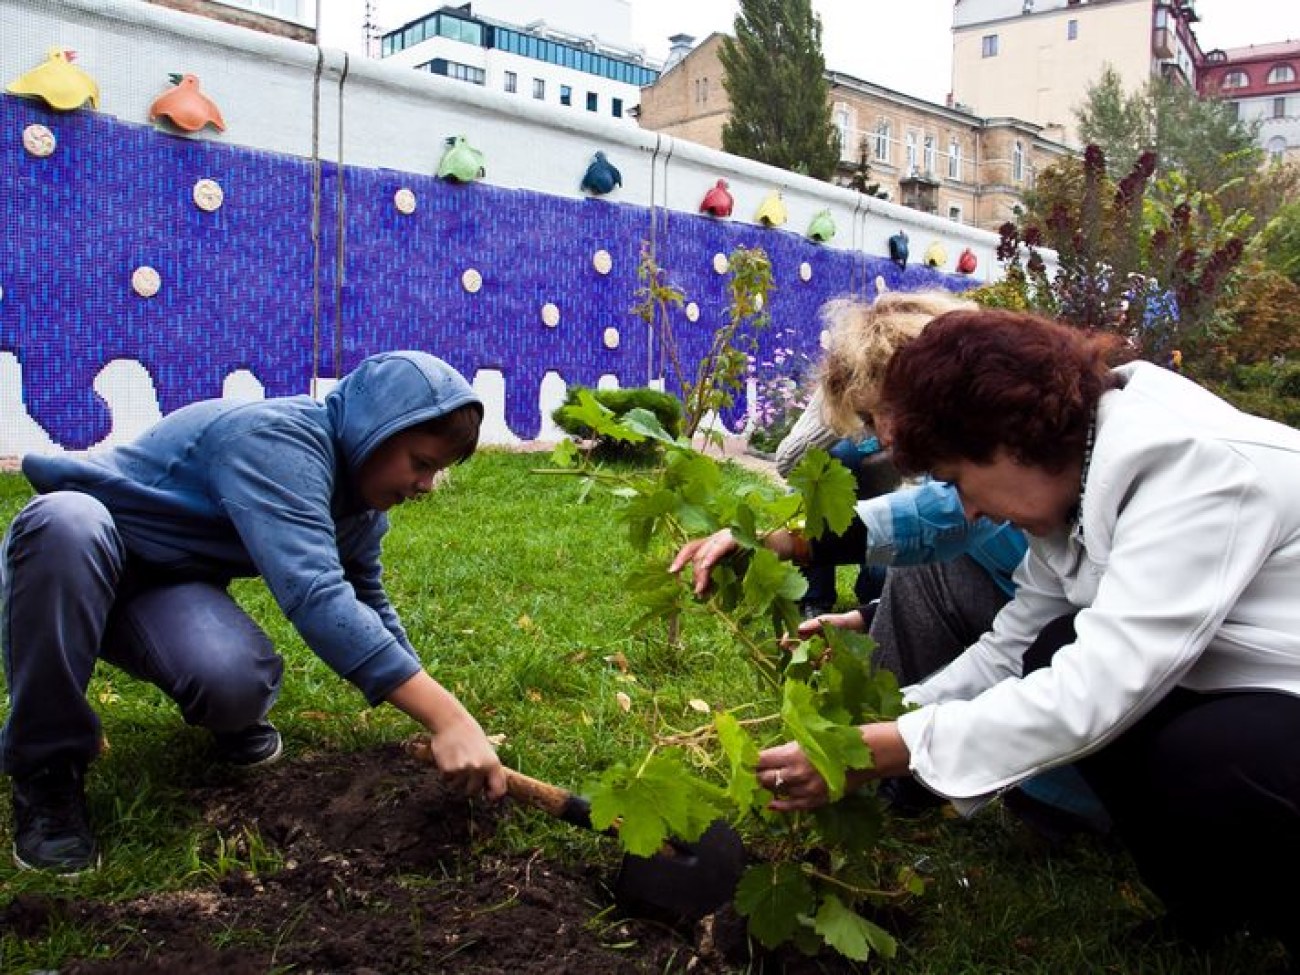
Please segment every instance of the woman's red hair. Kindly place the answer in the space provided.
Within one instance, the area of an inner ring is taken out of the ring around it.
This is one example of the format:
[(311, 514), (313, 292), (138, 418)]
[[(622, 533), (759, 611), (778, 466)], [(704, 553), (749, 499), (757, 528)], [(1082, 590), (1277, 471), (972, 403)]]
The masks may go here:
[(908, 474), (929, 471), (941, 463), (964, 459), (979, 464), (990, 463), (1001, 448), (1018, 462), (1056, 472), (1081, 456), (1095, 409), (1102, 394), (1116, 385), (1109, 363), (1116, 360), (1120, 342), (1114, 336), (1080, 331), (1034, 315), (990, 309), (944, 313), (894, 356), (886, 370), (881, 393), (882, 409), (890, 418), (895, 463)]

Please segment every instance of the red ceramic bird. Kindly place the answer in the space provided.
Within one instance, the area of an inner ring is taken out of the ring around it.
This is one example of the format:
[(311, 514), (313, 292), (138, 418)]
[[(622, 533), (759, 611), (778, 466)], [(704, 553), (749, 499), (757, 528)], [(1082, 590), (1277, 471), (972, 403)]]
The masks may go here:
[(700, 212), (710, 214), (716, 217), (727, 217), (731, 215), (735, 201), (728, 190), (728, 182), (724, 179), (718, 179), (716, 185), (707, 192), (700, 205)]
[(956, 268), (959, 273), (966, 274), (971, 274), (977, 269), (977, 260), (976, 256), (970, 248), (965, 248), (959, 257)]
[(173, 74), (168, 77), (176, 87), (160, 95), (150, 106), (149, 119), (167, 118), (177, 128), (190, 132), (197, 132), (210, 123), (219, 131), (225, 131), (225, 124), (220, 111), (216, 104), (201, 91), (198, 77), (192, 74)]

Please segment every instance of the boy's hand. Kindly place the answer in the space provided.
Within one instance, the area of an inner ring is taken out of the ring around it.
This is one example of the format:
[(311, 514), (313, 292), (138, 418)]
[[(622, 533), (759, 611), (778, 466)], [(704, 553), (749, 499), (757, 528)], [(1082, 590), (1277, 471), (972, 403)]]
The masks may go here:
[(506, 794), (506, 778), (504, 768), (492, 745), (476, 721), (471, 718), (468, 722), (458, 722), (443, 728), (430, 737), (431, 752), (439, 771), (450, 788), (470, 797), (482, 794), (493, 800), (501, 799)]

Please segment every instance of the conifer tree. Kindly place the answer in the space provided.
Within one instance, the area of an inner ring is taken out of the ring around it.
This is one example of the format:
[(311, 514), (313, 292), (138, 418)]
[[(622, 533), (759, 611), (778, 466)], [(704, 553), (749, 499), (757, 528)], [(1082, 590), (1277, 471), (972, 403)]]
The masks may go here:
[(811, 0), (740, 0), (740, 10), (734, 22), (734, 38), (725, 38), (719, 52), (724, 71), (724, 83), (732, 104), (731, 118), (723, 128), (723, 149), (728, 152), (826, 180), (833, 174), (838, 158), (838, 136), (832, 124), (824, 59), (821, 48), (821, 20), (812, 10)]

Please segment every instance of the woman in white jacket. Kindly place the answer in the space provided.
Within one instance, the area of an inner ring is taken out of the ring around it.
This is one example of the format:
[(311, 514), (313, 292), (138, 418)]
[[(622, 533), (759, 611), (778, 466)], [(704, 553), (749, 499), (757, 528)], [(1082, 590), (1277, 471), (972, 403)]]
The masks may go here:
[[(876, 765), (856, 778), (912, 775), (931, 790), (971, 808), (1047, 768), (1073, 762), (1100, 796), (1146, 881), (1184, 931), (1201, 937), (1246, 923), (1283, 937), (1297, 962), (1300, 859), (1300, 431), (1240, 412), (1187, 379), (1146, 362), (1110, 369), (1106, 339), (1020, 313), (981, 311), (944, 314), (894, 357), (885, 375), (881, 411), (900, 470), (929, 473), (956, 486), (969, 516), (1014, 522), (1031, 536), (1029, 552), (1016, 574), (1017, 592), (986, 635), (949, 666), (906, 692), (916, 708), (895, 721), (862, 727)], [(802, 810), (827, 802), (826, 784), (792, 742), (761, 754), (759, 778), (776, 792), (775, 810)]]

